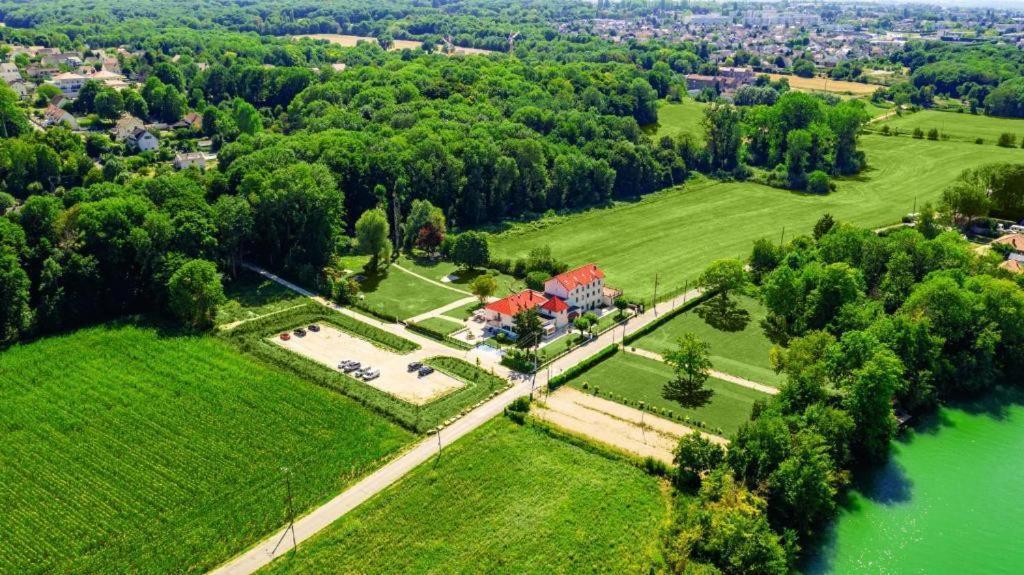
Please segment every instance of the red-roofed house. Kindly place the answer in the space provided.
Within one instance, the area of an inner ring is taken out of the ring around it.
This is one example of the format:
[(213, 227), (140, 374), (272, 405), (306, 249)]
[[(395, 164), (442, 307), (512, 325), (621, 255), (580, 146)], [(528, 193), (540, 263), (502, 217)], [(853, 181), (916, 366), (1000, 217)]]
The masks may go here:
[(615, 299), (621, 295), (621, 291), (605, 287), (604, 282), (604, 272), (594, 264), (590, 263), (565, 272), (551, 278), (545, 282), (545, 292), (549, 295), (556, 296), (564, 301), (572, 308), (587, 311), (613, 305)]
[(547, 303), (549, 299), (539, 292), (528, 289), (488, 304), (484, 307), (485, 319), (491, 326), (510, 331), (514, 330), (514, 316), (523, 311), (539, 307)]

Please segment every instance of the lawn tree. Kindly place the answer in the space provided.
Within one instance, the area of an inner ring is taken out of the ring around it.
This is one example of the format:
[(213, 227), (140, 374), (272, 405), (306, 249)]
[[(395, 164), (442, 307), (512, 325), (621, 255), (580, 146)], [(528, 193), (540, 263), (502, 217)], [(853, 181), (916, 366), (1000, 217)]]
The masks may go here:
[(725, 308), (730, 303), (729, 296), (731, 292), (742, 290), (747, 284), (749, 279), (743, 263), (737, 259), (721, 259), (712, 262), (702, 273), (697, 280), (697, 285), (704, 291), (711, 294), (717, 299), (721, 308)]
[(617, 317), (621, 318), (625, 315), (625, 311), (629, 306), (629, 302), (624, 297), (620, 296), (614, 300), (614, 305), (617, 310)]
[(514, 317), (514, 330), (517, 335), (515, 346), (521, 349), (537, 348), (543, 336), (543, 328), (541, 320), (537, 311), (533, 307), (519, 312)]
[(366, 268), (372, 271), (377, 271), (382, 261), (388, 261), (392, 248), (389, 237), (390, 229), (386, 215), (383, 210), (377, 208), (364, 212), (356, 223), (355, 229), (358, 249), (360, 253), (371, 256)]
[(703, 387), (709, 377), (712, 366), (710, 359), (710, 346), (691, 333), (687, 333), (678, 339), (676, 347), (664, 355), (664, 361), (673, 369), (673, 378), (663, 386), (662, 395), (665, 399), (677, 402), (684, 408), (697, 408), (709, 403), (715, 391)]
[(976, 217), (986, 216), (991, 208), (991, 202), (986, 188), (978, 182), (969, 180), (961, 179), (944, 190), (942, 196), (942, 203), (956, 224), (965, 225)]
[(488, 298), (494, 295), (498, 286), (496, 278), (489, 274), (481, 274), (472, 280), (469, 286), (470, 292), (478, 298), (481, 304), (485, 304)]
[(588, 317), (583, 316), (579, 316), (573, 320), (572, 324), (574, 328), (578, 331), (581, 336), (589, 330), (591, 326), (591, 322)]
[(710, 440), (698, 431), (695, 430), (681, 438), (674, 454), (673, 462), (677, 467), (674, 481), (677, 487), (691, 489), (699, 486), (701, 477), (721, 465), (725, 459), (725, 451), (722, 446)]
[[(420, 247), (420, 239), (427, 239), (429, 243), (436, 238), (437, 242), (433, 246), (434, 250), (443, 240), (447, 230), (444, 212), (429, 201), (416, 199), (412, 202), (409, 214), (405, 221), (404, 234), (404, 248)], [(425, 229), (429, 230), (428, 234), (423, 233)]]
[(588, 331), (592, 332), (596, 328), (598, 324), (599, 320), (598, 316), (592, 312), (587, 312), (582, 316), (588, 323)]
[(830, 231), (836, 225), (836, 221), (831, 214), (826, 212), (816, 223), (813, 229), (813, 236), (815, 240), (818, 240)]
[(490, 254), (487, 234), (480, 232), (470, 231), (461, 234), (454, 239), (451, 252), (451, 258), (453, 262), (465, 268), (471, 269), (484, 266), (490, 261)]
[(194, 329), (205, 329), (213, 326), (217, 308), (225, 299), (221, 278), (214, 263), (204, 260), (191, 260), (184, 263), (170, 278), (167, 284), (168, 304), (172, 312), (186, 325)]

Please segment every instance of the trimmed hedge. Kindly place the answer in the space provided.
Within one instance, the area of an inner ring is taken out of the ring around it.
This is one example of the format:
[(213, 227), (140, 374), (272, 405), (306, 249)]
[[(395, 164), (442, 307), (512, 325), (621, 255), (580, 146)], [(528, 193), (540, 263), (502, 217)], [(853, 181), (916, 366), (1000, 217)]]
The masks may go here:
[(351, 306), (383, 321), (391, 323), (397, 323), (401, 320), (396, 316), (389, 313), (374, 309), (366, 304), (361, 300), (357, 300), (351, 303)]
[(661, 315), (650, 323), (625, 337), (623, 343), (627, 345), (651, 333), (681, 314), (692, 309), (708, 300), (715, 294), (710, 292), (705, 292), (689, 301), (684, 304)]
[(567, 369), (549, 380), (547, 384), (549, 390), (554, 391), (569, 381), (579, 376), (588, 371), (598, 364), (615, 355), (619, 350), (618, 344), (611, 344), (592, 356), (577, 364)]

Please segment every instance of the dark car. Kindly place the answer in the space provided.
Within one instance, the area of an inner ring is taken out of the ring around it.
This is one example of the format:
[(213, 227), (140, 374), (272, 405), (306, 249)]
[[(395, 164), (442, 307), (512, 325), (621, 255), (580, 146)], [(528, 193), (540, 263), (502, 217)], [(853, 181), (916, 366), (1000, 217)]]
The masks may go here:
[(280, 334), (280, 339), (284, 341), (287, 341), (291, 339), (291, 334), (290, 334), (286, 332)]
[(307, 333), (305, 329), (301, 328), (296, 328), (293, 332), (296, 336), (300, 337), (304, 337)]
[(320, 330), (320, 326), (316, 324), (312, 324), (308, 326), (308, 330), (311, 332), (319, 332)]
[(435, 371), (434, 368), (427, 366), (423, 366), (420, 370), (419, 368), (418, 374), (420, 377), (424, 377), (429, 375)]
[(409, 364), (408, 365), (408, 371), (411, 372), (417, 371), (423, 367), (423, 364), (419, 362), (413, 362)]

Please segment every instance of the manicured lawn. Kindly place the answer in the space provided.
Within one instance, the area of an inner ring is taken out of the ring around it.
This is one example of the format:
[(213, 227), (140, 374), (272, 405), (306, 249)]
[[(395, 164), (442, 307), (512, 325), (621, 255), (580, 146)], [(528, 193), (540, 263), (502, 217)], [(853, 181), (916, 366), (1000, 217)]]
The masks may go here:
[(697, 409), (681, 409), (679, 405), (661, 397), (663, 385), (672, 377), (672, 370), (663, 363), (633, 354), (620, 352), (568, 383), (582, 390), (585, 382), (591, 391), (597, 386), (602, 397), (618, 401), (627, 398), (632, 406), (636, 407), (636, 402), (643, 401), (646, 405), (671, 410), (676, 414), (681, 414), (705, 423), (710, 430), (721, 428), (727, 438), (736, 432), (741, 424), (749, 419), (753, 401), (768, 397), (763, 393), (725, 381), (710, 378), (706, 385), (716, 392), (710, 404)]
[(463, 328), (464, 324), (458, 323), (454, 321), (440, 317), (431, 317), (419, 322), (419, 325), (435, 330), (446, 335), (448, 335)]
[(456, 308), (443, 313), (445, 316), (462, 321), (463, 321), (471, 317), (474, 312), (482, 306), (478, 301), (467, 305), (467, 306), (460, 308)]
[[(442, 279), (451, 276), (455, 277), (448, 284), (455, 288), (467, 292), (471, 291), (469, 285), (477, 276), (487, 273), (485, 269), (462, 269), (454, 263), (447, 261), (433, 260), (419, 256), (411, 257), (404, 256), (398, 261), (403, 267), (435, 281), (442, 282)], [(509, 275), (499, 274), (496, 278), (498, 289), (494, 296), (498, 297), (517, 292), (524, 288), (521, 282)]]
[(298, 555), (282, 557), (263, 571), (267, 573), (367, 573), (382, 574), (509, 573), (526, 574), (647, 573), (657, 545), (657, 535), (667, 513), (667, 503), (658, 480), (631, 466), (572, 446), (531, 427), (521, 427), (499, 417), (446, 449), (438, 460), (425, 463), (389, 490), (360, 507), (299, 548)]
[(203, 573), (285, 524), (287, 513), (283, 466), (291, 469), (295, 509), (301, 512), (329, 498), (367, 472), (412, 439), (411, 435), (348, 399), (242, 355), (231, 344), (217, 338), (168, 335), (158, 328), (109, 324), (14, 347), (0, 354), (0, 446), (0, 573)]
[(243, 270), (235, 281), (225, 281), (225, 294), (228, 300), (219, 307), (216, 320), (219, 325), (245, 320), (280, 311), (309, 301), (308, 299), (286, 288), (251, 271)]
[[(731, 298), (737, 303), (738, 311), (724, 322), (718, 321), (714, 315), (707, 315), (708, 304), (681, 314), (648, 335), (634, 342), (633, 346), (661, 354), (674, 347), (677, 339), (685, 333), (693, 333), (711, 346), (711, 359), (716, 370), (764, 384), (774, 386), (781, 385), (783, 378), (772, 370), (769, 361), (769, 354), (772, 344), (765, 335), (760, 325), (766, 314), (764, 307), (754, 298), (743, 296)], [(708, 323), (701, 315), (710, 319), (712, 323)]]
[(687, 98), (678, 103), (662, 102), (658, 110), (658, 123), (652, 126), (645, 127), (645, 131), (652, 134), (656, 142), (664, 135), (675, 137), (682, 133), (692, 134), (699, 141), (704, 141), (704, 132), (700, 124), (707, 104), (699, 102), (691, 98)]
[(623, 289), (627, 298), (651, 298), (656, 274), (659, 280), (658, 297), (680, 292), (688, 279), (691, 283), (712, 260), (727, 257), (747, 257), (754, 241), (762, 237), (777, 241), (784, 230), (786, 238), (808, 233), (823, 213), (829, 212), (842, 222), (871, 227), (892, 224), (924, 202), (938, 200), (942, 190), (965, 168), (996, 161), (1021, 161), (1024, 151), (956, 142), (938, 142), (868, 135), (861, 138), (870, 166), (857, 176), (838, 182), (838, 191), (826, 196), (805, 195), (745, 182), (693, 181), (680, 188), (646, 196), (643, 200), (590, 211), (514, 227), (492, 239), (492, 252), (498, 257), (520, 257), (536, 246), (550, 246), (555, 256), (573, 265), (593, 262), (605, 268), (607, 284)]
[[(914, 113), (905, 113), (872, 126), (873, 130), (887, 124), (891, 129), (899, 128), (901, 136), (911, 137), (915, 128), (919, 128), (926, 134), (933, 128), (957, 141), (974, 143), (976, 138), (983, 138), (985, 145), (995, 145), (1001, 133), (1012, 133), (1016, 135), (1018, 146), (1024, 137), (1024, 120), (994, 117), (964, 113), (925, 110)], [(1024, 161), (1024, 150), (1018, 150), (1017, 161)]]

